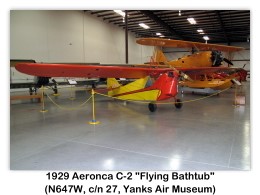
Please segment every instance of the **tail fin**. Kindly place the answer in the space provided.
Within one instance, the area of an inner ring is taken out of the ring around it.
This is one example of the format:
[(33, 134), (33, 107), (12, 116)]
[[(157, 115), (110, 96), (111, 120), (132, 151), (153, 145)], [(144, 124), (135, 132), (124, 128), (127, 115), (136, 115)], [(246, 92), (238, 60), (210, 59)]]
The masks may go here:
[(119, 82), (114, 78), (108, 78), (107, 81), (108, 94), (109, 96), (113, 96), (129, 92), (137, 90), (143, 89), (147, 83), (149, 77), (144, 77), (146, 78), (141, 78), (134, 81), (123, 86), (121, 86)]
[(167, 64), (168, 60), (161, 50), (157, 49), (158, 50), (155, 50), (153, 57), (155, 62), (159, 63), (160, 64)]
[(107, 80), (107, 84), (108, 94), (109, 96), (113, 96), (114, 95), (114, 91), (119, 88), (120, 88), (121, 85), (120, 84), (115, 78), (108, 78)]
[(108, 78), (107, 81), (107, 89), (111, 90), (117, 88), (121, 86), (119, 82), (114, 78)]

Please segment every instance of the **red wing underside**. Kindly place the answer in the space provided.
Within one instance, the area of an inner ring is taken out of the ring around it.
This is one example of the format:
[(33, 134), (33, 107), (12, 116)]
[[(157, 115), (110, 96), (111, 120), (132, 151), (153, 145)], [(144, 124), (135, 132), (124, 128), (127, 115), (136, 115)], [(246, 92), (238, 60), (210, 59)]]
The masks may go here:
[(17, 64), (15, 68), (19, 71), (23, 73), (35, 76), (44, 77), (77, 77), (92, 78), (96, 77), (101, 78), (142, 78), (146, 76), (156, 77), (165, 72), (172, 71), (172, 69), (168, 68), (161, 68), (141, 67), (143, 68), (137, 67), (126, 66), (120, 65), (122, 66), (116, 65), (111, 66), (93, 65), (89, 65), (67, 64), (58, 64), (36, 63), (21, 63)]

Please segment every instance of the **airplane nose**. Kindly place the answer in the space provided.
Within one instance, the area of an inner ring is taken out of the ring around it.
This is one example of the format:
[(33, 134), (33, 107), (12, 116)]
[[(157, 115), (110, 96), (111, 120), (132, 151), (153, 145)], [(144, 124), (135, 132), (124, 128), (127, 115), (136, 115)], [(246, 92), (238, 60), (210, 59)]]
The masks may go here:
[(211, 56), (212, 66), (216, 67), (220, 66), (223, 60), (222, 53), (219, 51), (214, 50), (214, 51), (211, 52)]

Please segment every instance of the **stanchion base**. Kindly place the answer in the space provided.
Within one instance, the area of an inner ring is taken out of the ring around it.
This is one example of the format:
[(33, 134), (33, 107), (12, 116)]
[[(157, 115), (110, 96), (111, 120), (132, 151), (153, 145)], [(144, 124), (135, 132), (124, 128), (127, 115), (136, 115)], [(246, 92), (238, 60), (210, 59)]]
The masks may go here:
[(89, 121), (89, 124), (93, 125), (100, 124), (100, 121), (92, 120), (93, 121)]
[(68, 98), (71, 100), (75, 100), (77, 98), (73, 97)]
[(48, 110), (41, 110), (39, 111), (43, 113), (48, 112)]
[(51, 94), (54, 96), (60, 96), (60, 94), (58, 93), (56, 94)]

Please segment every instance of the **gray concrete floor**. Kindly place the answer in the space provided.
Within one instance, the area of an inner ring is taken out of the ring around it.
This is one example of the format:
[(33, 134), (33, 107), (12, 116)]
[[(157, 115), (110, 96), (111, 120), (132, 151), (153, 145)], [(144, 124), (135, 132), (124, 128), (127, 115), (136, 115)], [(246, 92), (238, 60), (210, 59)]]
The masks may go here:
[[(10, 170), (17, 170), (250, 170), (250, 83), (246, 81), (244, 88), (246, 92), (246, 106), (233, 107), (234, 89), (230, 89), (219, 95), (195, 102), (185, 103), (182, 109), (177, 111), (173, 105), (159, 105), (156, 113), (150, 113), (146, 104), (132, 103), (125, 104), (121, 101), (116, 101), (97, 95), (96, 100), (96, 119), (102, 123), (95, 125), (87, 124), (92, 118), (91, 102), (89, 102), (81, 110), (62, 110), (46, 99), (46, 104), (47, 113), (41, 113), (41, 104), (28, 100), (13, 102), (10, 107)], [(69, 89), (60, 90), (61, 96), (52, 98), (60, 105), (68, 107), (75, 107), (91, 95), (83, 91), (75, 91), (75, 100), (69, 100), (71, 93)], [(189, 100), (203, 97), (205, 96), (186, 93), (178, 96), (185, 100)], [(51, 94), (51, 90), (46, 93)]]

